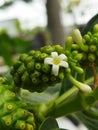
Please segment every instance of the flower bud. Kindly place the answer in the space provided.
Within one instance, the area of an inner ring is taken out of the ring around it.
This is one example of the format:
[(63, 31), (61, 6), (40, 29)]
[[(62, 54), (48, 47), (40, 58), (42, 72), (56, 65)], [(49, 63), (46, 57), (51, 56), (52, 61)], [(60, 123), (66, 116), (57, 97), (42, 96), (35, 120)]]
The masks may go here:
[(54, 45), (54, 51), (56, 51), (60, 54), (63, 53), (63, 49), (64, 51), (63, 47), (58, 44), (59, 45)]
[(41, 70), (41, 64), (39, 63), (35, 63), (35, 69), (37, 70)]
[(98, 33), (98, 24), (95, 24), (93, 28), (94, 33)]
[(95, 55), (91, 53), (88, 55), (88, 59), (90, 62), (94, 62), (96, 59)]
[(42, 75), (42, 81), (44, 82), (48, 82), (49, 80), (47, 76), (46, 75)]
[(90, 36), (87, 34), (85, 34), (83, 38), (87, 41), (85, 42), (89, 42), (90, 40)]
[(22, 75), (25, 70), (24, 64), (23, 64), (20, 66), (19, 67), (17, 70), (17, 73), (20, 75)]
[(25, 121), (19, 120), (18, 119), (15, 125), (15, 129), (17, 129), (22, 130), (26, 128), (26, 126)]
[(51, 68), (50, 65), (46, 64), (42, 64), (42, 71), (45, 73), (49, 73)]
[(31, 61), (27, 63), (26, 68), (27, 66), (27, 71), (31, 73), (32, 72), (34, 71), (35, 67), (35, 63), (32, 59)]
[[(12, 120), (10, 115), (7, 115), (1, 118), (2, 123), (6, 126), (4, 127), (11, 127), (12, 123)], [(0, 124), (1, 124), (1, 123), (0, 122)]]
[(52, 45), (49, 45), (45, 46), (41, 48), (40, 49), (41, 52), (49, 54), (54, 51), (54, 47), (50, 46)]
[(70, 36), (66, 38), (65, 45), (65, 49), (70, 50), (72, 49), (72, 46), (73, 40), (71, 36)]
[(19, 59), (20, 61), (24, 61), (28, 56), (28, 55), (24, 53), (20, 55)]
[(89, 48), (90, 52), (95, 52), (97, 49), (96, 45), (90, 45)]

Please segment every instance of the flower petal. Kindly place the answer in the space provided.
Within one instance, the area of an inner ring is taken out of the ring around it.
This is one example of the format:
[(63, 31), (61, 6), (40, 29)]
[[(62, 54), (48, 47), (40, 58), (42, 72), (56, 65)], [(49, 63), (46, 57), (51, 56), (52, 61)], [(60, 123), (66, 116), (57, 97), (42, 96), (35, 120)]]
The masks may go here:
[(59, 71), (59, 65), (54, 65), (53, 63), (52, 70), (53, 73), (56, 77), (58, 75)]
[(44, 61), (45, 64), (53, 64), (53, 58), (45, 58)]
[(52, 52), (51, 54), (52, 58), (58, 57), (58, 53), (56, 52)]
[(60, 54), (59, 56), (61, 60), (67, 59), (67, 56), (64, 54)]
[(67, 62), (63, 61), (61, 61), (59, 65), (63, 67), (68, 68), (68, 66), (69, 66)]

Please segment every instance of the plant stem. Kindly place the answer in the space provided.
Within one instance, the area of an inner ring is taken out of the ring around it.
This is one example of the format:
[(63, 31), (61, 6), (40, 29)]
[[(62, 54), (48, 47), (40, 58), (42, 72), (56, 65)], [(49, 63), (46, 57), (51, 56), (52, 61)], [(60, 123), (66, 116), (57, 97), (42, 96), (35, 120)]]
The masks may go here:
[(52, 108), (48, 111), (47, 115), (51, 115), (55, 117), (59, 117), (73, 112), (80, 110), (83, 108), (81, 104), (79, 96), (81, 96), (79, 94), (79, 90), (75, 87), (73, 87), (73, 88), (66, 92), (62, 95), (54, 100), (54, 104)]
[(93, 89), (96, 89), (98, 86), (98, 76), (96, 68), (94, 63), (91, 63), (90, 66), (92, 69), (94, 77), (94, 85)]

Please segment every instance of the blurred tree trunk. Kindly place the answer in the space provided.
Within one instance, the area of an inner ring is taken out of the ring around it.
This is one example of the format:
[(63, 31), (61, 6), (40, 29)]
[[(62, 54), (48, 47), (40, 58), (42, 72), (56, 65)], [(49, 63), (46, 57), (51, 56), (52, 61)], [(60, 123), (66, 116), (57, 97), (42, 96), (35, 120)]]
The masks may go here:
[(64, 44), (64, 31), (61, 23), (60, 16), (60, 10), (61, 12), (60, 7), (59, 1), (60, 2), (59, 0), (47, 0), (46, 6), (47, 12), (48, 26), (49, 31), (51, 32), (51, 36), (52, 38), (53, 44), (57, 44), (58, 43), (62, 45)]

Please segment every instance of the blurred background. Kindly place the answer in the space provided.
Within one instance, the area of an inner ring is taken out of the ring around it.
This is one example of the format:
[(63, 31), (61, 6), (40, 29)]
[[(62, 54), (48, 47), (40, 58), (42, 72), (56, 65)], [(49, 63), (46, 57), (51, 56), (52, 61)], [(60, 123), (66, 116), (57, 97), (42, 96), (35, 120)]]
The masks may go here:
[[(46, 45), (47, 44), (59, 44), (63, 46), (64, 46), (64, 42), (67, 36), (70, 35), (73, 29), (78, 27), (81, 31), (85, 25), (92, 17), (98, 13), (98, 1), (96, 0), (87, 0), (89, 1), (83, 0), (0, 0), (0, 75), (2, 75), (7, 72), (9, 68), (20, 53), (25, 53), (32, 49), (38, 49), (42, 46)], [(70, 128), (72, 125), (72, 129), (75, 130), (87, 130), (84, 126), (78, 127), (81, 125), (77, 124), (80, 122), (76, 123), (68, 123), (63, 123), (63, 127)], [(63, 121), (59, 120), (61, 126)], [(73, 125), (75, 125), (75, 129), (74, 129)], [(71, 118), (67, 118), (67, 120), (69, 119)]]

